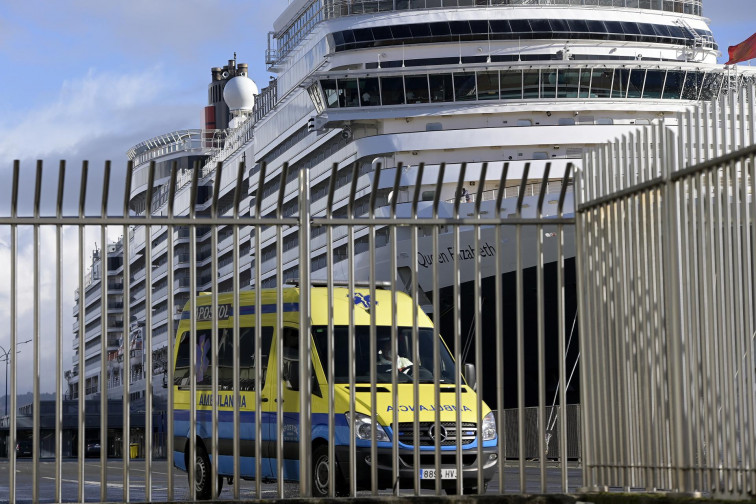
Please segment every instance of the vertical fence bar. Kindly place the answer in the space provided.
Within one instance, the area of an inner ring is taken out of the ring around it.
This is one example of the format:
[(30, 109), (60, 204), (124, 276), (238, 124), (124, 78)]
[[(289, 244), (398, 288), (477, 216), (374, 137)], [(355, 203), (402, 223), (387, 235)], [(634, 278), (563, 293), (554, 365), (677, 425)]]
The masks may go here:
[[(16, 488), (16, 454), (15, 450), (17, 429), (17, 386), (16, 377), (17, 317), (17, 275), (18, 253), (18, 226), (15, 222), (11, 227), (11, 242), (10, 251), (11, 255), (10, 276), (10, 344), (9, 353), (6, 357), (6, 382), (7, 376), (8, 359), (10, 355), (10, 419), (8, 440), (9, 500), (10, 504), (15, 504), (17, 495)], [(20, 162), (16, 159), (13, 166), (13, 175), (11, 199), (11, 217), (15, 220), (18, 216), (18, 201)]]
[[(55, 502), (62, 503), (62, 459), (63, 405), (64, 395), (60, 393), (62, 389), (63, 363), (63, 269), (62, 226), (58, 223), (55, 228), (55, 234), (56, 266), (55, 271), (56, 291), (56, 341), (55, 345), (56, 351), (56, 376), (55, 387), (57, 392), (55, 402), (55, 467), (54, 471), (55, 485), (55, 492), (54, 496)], [(65, 161), (60, 160), (56, 206), (56, 219), (61, 220), (63, 212), (62, 210), (65, 181)]]
[[(131, 346), (129, 337), (130, 303), (124, 302), (124, 324), (122, 337), (124, 349), (123, 378), (122, 382), (123, 392), (122, 417), (122, 457), (123, 461), (122, 474), (123, 491), (122, 496), (124, 502), (130, 502), (130, 455), (129, 451), (131, 422), (130, 421), (130, 368), (129, 363)], [(131, 280), (130, 273), (130, 246), (124, 246), (123, 271), (124, 299), (129, 301)], [(123, 215), (125, 217), (130, 215), (129, 203), (131, 191), (134, 162), (129, 161), (127, 165), (124, 194)], [(124, 239), (129, 236), (129, 225), (124, 223), (123, 234)]]
[(33, 347), (33, 401), (32, 424), (33, 436), (32, 447), (33, 451), (32, 470), (32, 498), (34, 502), (39, 502), (39, 484), (40, 476), (39, 472), (40, 452), (40, 363), (40, 288), (40, 227), (38, 223), (40, 216), (40, 204), (43, 161), (37, 161), (34, 202), (34, 216), (35, 224), (33, 230), (33, 316), (33, 327), (32, 331)]
[[(85, 227), (82, 223), (78, 225), (79, 282), (79, 309), (78, 376), (78, 437), (77, 441), (78, 471), (78, 494), (79, 502), (84, 502), (85, 496), (85, 458), (85, 434), (86, 430), (85, 421), (86, 417), (85, 402), (85, 385), (86, 321), (86, 291), (85, 276), (86, 272), (85, 257)], [(82, 165), (78, 212), (79, 221), (84, 223), (88, 167), (88, 162), (84, 161)]]
[[(152, 337), (152, 292), (153, 288), (152, 281), (152, 226), (147, 223), (144, 227), (145, 239), (144, 249), (145, 265), (145, 323), (143, 332), (141, 336), (142, 359), (145, 363), (143, 374), (146, 378), (144, 394), (145, 400), (145, 419), (144, 440), (145, 444), (144, 463), (145, 477), (144, 481), (145, 487), (145, 498), (148, 502), (152, 499), (151, 478), (151, 446), (152, 424), (152, 350), (151, 343)], [(155, 163), (151, 160), (148, 170), (148, 182), (145, 205), (145, 214), (147, 222), (151, 221), (153, 211), (152, 204), (154, 191), (155, 171)], [(129, 357), (129, 371), (131, 366)]]
[[(238, 166), (232, 211), (233, 241), (232, 263), (233, 273), (233, 297), (232, 301), (234, 318), (233, 325), (233, 377), (234, 383), (233, 408), (233, 437), (235, 441), (233, 445), (233, 500), (240, 500), (240, 489), (241, 471), (240, 458), (241, 454), (240, 445), (242, 441), (241, 432), (240, 406), (242, 398), (241, 392), (240, 359), (240, 307), (239, 250), (240, 246), (239, 239), (239, 229), (241, 225), (239, 215), (239, 208), (245, 168), (245, 161), (240, 161)], [(260, 382), (255, 382), (256, 395), (259, 395)], [(260, 480), (259, 473), (255, 473), (256, 480)], [(260, 345), (256, 344), (254, 348), (256, 353)], [(260, 441), (255, 438), (255, 445)]]
[(175, 215), (174, 211), (178, 162), (174, 161), (171, 165), (171, 169), (167, 200), (167, 217), (168, 221), (167, 232), (168, 239), (167, 244), (167, 254), (168, 258), (167, 269), (167, 280), (168, 292), (167, 301), (168, 325), (166, 374), (167, 388), (166, 445), (167, 501), (172, 501), (174, 497), (173, 463), (175, 446), (174, 437), (174, 392), (175, 388), (174, 379), (174, 360), (175, 324), (174, 319), (176, 311), (174, 291), (176, 287), (175, 282), (174, 268), (175, 258)]
[[(108, 379), (107, 364), (109, 356), (107, 350), (109, 346), (108, 337), (108, 318), (107, 311), (103, 309), (104, 313), (101, 317), (101, 338), (100, 373), (99, 387), (100, 391), (100, 434), (99, 438), (100, 448), (100, 502), (107, 501), (107, 462), (108, 402)], [(103, 249), (101, 257), (101, 301), (103, 308), (107, 305), (109, 287), (108, 282), (108, 244), (107, 227), (104, 223), (101, 227), (100, 239)], [(107, 160), (104, 167), (102, 197), (100, 214), (103, 218), (107, 217), (107, 204), (109, 191), (111, 163)], [(122, 239), (126, 241), (126, 235)]]
[[(262, 362), (262, 324), (259, 316), (262, 312), (261, 258), (261, 238), (262, 226), (255, 226), (255, 260), (254, 264), (255, 274), (254, 280), (255, 292), (255, 362)], [(260, 385), (263, 379), (262, 372), (262, 366), (255, 366), (255, 441), (255, 497), (259, 500), (262, 494), (262, 484), (260, 476), (262, 469), (262, 452), (261, 448), (262, 442), (262, 398)], [(257, 193), (255, 200), (255, 217), (259, 219), (262, 215), (262, 202), (264, 198), (264, 182), (267, 169), (267, 165), (263, 161), (260, 168), (258, 180)]]
[(300, 356), (300, 439), (299, 448), (300, 470), (300, 496), (312, 496), (312, 480), (311, 462), (312, 440), (311, 424), (312, 404), (312, 374), (311, 319), (310, 290), (311, 286), (310, 271), (310, 230), (311, 220), (310, 197), (310, 176), (309, 169), (303, 167), (299, 172), (299, 244), (300, 255), (299, 260), (300, 288), (299, 313), (300, 339), (299, 344), (301, 349)]

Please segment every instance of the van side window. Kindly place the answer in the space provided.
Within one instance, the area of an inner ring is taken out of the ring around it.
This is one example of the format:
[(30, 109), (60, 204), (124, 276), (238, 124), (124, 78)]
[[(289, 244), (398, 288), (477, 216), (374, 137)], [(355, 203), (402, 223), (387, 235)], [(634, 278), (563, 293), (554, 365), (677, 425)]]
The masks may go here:
[[(256, 390), (254, 381), (255, 373), (255, 344), (256, 332), (254, 327), (241, 328), (240, 339), (240, 390), (245, 391)], [(218, 329), (218, 390), (233, 390), (233, 329)], [(197, 360), (195, 368), (198, 388), (209, 390), (212, 386), (212, 374), (213, 370), (211, 346), (211, 329), (197, 330)], [(185, 331), (180, 337), (174, 373), (174, 385), (181, 387), (190, 387), (190, 331)], [(260, 389), (264, 386), (273, 332), (272, 327), (262, 327), (261, 361), (263, 382)]]
[[(298, 371), (299, 361), (299, 333), (298, 329), (288, 327), (284, 327), (282, 335), (283, 341), (283, 361), (282, 378), (287, 388), (291, 390), (299, 390), (299, 375)], [(316, 376), (314, 362), (311, 365), (311, 372), (312, 394), (317, 396), (322, 397)]]

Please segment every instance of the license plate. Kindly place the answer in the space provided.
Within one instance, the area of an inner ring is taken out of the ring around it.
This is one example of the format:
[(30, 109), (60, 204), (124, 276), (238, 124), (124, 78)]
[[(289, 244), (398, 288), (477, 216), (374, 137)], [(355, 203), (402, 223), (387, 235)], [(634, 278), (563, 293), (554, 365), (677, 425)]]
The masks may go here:
[[(457, 479), (456, 468), (445, 468), (440, 470), (440, 479)], [(420, 479), (438, 479), (437, 474), (435, 468), (429, 469), (420, 469)]]

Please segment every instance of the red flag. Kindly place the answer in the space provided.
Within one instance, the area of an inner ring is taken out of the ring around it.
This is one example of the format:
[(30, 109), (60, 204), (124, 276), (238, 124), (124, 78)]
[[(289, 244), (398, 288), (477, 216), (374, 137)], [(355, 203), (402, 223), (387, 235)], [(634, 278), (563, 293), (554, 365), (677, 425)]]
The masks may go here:
[(756, 59), (756, 33), (743, 42), (735, 46), (730, 46), (728, 49), (729, 57), (729, 61), (724, 64), (729, 65), (745, 61), (752, 59)]

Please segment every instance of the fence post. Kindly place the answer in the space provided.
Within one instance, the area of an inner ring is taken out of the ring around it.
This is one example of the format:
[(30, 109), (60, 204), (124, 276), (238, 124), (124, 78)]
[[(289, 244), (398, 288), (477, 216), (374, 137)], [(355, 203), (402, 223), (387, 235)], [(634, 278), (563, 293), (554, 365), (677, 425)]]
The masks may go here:
[(300, 497), (307, 497), (311, 495), (312, 482), (311, 477), (311, 379), (312, 371), (311, 367), (310, 304), (310, 236), (311, 214), (309, 197), (310, 191), (309, 169), (304, 168), (299, 171), (298, 185), (299, 219), (299, 260), (300, 294), (299, 317), (300, 359), (299, 363), (300, 381), (300, 442), (299, 446), (300, 468)]

